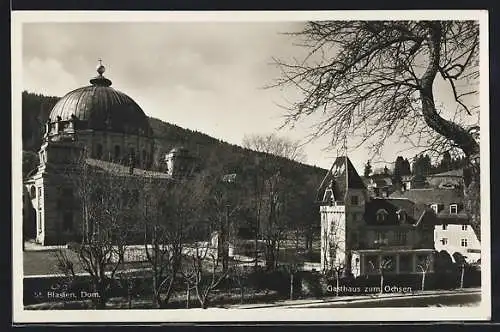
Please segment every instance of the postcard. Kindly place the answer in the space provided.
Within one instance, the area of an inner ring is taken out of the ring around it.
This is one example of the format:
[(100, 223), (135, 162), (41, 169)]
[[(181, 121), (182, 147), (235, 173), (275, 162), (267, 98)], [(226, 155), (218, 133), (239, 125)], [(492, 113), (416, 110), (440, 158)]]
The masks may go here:
[(266, 322), (455, 321), (491, 319), (490, 243), (488, 11), (428, 11), (146, 12), (26, 11), (12, 12), (12, 67), (13, 319), (13, 323), (132, 322)]

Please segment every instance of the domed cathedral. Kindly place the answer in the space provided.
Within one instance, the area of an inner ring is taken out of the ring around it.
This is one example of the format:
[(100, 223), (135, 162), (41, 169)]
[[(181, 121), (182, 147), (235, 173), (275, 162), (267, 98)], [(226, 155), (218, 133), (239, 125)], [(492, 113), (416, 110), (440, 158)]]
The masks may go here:
[(104, 76), (105, 68), (101, 63), (97, 68), (98, 75), (90, 80), (91, 85), (79, 88), (68, 93), (58, 101), (50, 113), (48, 122), (46, 123), (44, 143), (67, 140), (78, 141), (79, 145), (84, 148), (88, 157), (120, 163), (128, 163), (132, 161), (136, 167), (147, 168), (151, 167), (154, 146), (153, 133), (146, 115), (137, 103), (127, 95), (111, 87), (112, 81)]
[(131, 98), (124, 93), (114, 89), (111, 80), (104, 76), (105, 68), (101, 62), (97, 67), (97, 76), (90, 80), (90, 85), (69, 92), (57, 102), (50, 113), (39, 153), (39, 166), (24, 179), (25, 205), (23, 206), (25, 239), (33, 239), (38, 243), (43, 245), (58, 244), (73, 240), (82, 234), (82, 213), (75, 202), (78, 188), (67, 180), (67, 173), (72, 169), (83, 161), (89, 166), (114, 175), (152, 176), (168, 181), (181, 176), (189, 169), (189, 163), (193, 161), (186, 148), (173, 148), (162, 161), (164, 171), (153, 171), (154, 141), (153, 132), (149, 124), (148, 118), (139, 105)]

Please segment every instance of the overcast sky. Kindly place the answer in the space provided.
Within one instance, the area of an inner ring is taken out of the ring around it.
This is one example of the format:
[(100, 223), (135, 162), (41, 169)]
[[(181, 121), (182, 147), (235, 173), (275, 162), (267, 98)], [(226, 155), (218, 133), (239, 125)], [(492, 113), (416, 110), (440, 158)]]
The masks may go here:
[[(95, 69), (100, 57), (106, 67), (105, 76), (112, 80), (114, 88), (126, 93), (138, 103), (147, 115), (187, 128), (199, 131), (234, 144), (241, 144), (244, 134), (265, 134), (275, 131), (282, 123), (283, 110), (276, 105), (284, 103), (286, 91), (261, 89), (279, 76), (279, 72), (271, 63), (272, 57), (287, 58), (301, 55), (302, 49), (293, 45), (292, 37), (280, 33), (300, 29), (301, 24), (296, 22), (256, 23), (207, 22), (167, 23), (31, 23), (23, 25), (23, 89), (48, 95), (62, 96), (73, 89), (89, 84), (87, 80), (96, 75)], [(336, 155), (335, 151), (327, 151), (329, 138), (325, 138), (304, 145), (308, 164), (329, 168)], [(304, 140), (311, 131), (308, 124), (302, 123), (292, 130), (282, 130), (277, 134), (297, 140)], [(392, 161), (399, 155), (413, 157), (416, 151), (397, 153), (406, 147), (402, 145), (392, 145), (383, 152), (382, 159)], [(359, 149), (348, 154), (350, 158), (361, 174), (370, 151)], [(450, 96), (443, 96), (444, 101), (450, 100)]]

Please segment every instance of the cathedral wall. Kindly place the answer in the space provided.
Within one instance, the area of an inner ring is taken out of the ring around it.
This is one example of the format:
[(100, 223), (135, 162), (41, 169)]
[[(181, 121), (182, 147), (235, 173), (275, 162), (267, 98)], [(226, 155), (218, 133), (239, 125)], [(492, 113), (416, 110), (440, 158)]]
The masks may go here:
[[(79, 141), (83, 143), (87, 148), (91, 157), (111, 161), (128, 162), (128, 155), (131, 149), (134, 151), (139, 165), (148, 165), (152, 160), (153, 156), (154, 142), (153, 138), (142, 136), (119, 133), (94, 131), (90, 131), (85, 133), (79, 133)], [(119, 147), (119, 160), (116, 160), (116, 154), (115, 147)], [(100, 158), (99, 157), (99, 143), (101, 145)], [(144, 162), (144, 156), (146, 156), (145, 160)]]

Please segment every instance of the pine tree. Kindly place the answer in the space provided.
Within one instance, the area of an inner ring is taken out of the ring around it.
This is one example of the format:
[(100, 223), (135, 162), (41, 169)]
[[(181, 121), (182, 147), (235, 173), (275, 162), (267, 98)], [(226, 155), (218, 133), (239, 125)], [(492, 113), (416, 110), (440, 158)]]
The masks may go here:
[(370, 163), (370, 161), (367, 161), (366, 165), (365, 163), (364, 173), (364, 177), (368, 178), (372, 172), (372, 167)]
[(402, 183), (402, 179), (404, 164), (404, 160), (402, 156), (398, 156), (396, 159), (394, 169), (393, 176), (392, 180), (393, 184), (397, 185), (401, 185)]

